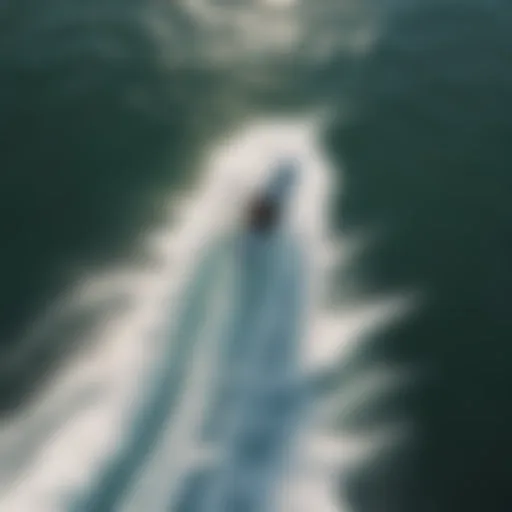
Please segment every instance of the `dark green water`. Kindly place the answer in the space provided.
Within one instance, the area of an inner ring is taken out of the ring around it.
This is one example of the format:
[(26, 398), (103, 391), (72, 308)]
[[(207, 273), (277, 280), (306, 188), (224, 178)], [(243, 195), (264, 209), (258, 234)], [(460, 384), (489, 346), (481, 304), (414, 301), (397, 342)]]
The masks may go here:
[[(334, 219), (341, 230), (380, 229), (381, 236), (358, 256), (348, 271), (365, 279), (367, 296), (413, 287), (426, 293), (426, 302), (417, 313), (368, 340), (350, 366), (355, 374), (382, 361), (423, 368), (427, 378), (403, 389), (385, 403), (373, 403), (360, 416), (358, 428), (379, 428), (392, 419), (405, 419), (417, 426), (418, 438), (340, 478), (356, 512), (511, 511), (512, 440), (512, 366), (510, 298), (512, 294), (511, 176), (512, 152), (512, 8), (506, 0), (430, 1), (367, 3), (338, 11), (336, 2), (318, 2), (317, 15), (301, 18), (312, 34), (297, 52), (266, 61), (248, 61), (242, 67), (214, 65), (200, 53), (210, 43), (198, 21), (176, 3), (152, 1), (2, 0), (0, 6), (0, 199), (2, 205), (0, 267), (0, 406), (5, 413), (24, 401), (57, 364), (75, 336), (63, 331), (37, 341), (24, 342), (24, 335), (54, 296), (92, 267), (121, 259), (138, 235), (159, 220), (158, 199), (187, 181), (205, 149), (242, 117), (263, 111), (294, 110), (319, 103), (342, 109), (326, 137), (326, 147), (344, 170), (345, 187)], [(368, 52), (349, 51), (340, 44), (322, 62), (306, 56), (323, 33), (345, 36), (361, 19), (371, 21), (376, 41)], [(272, 80), (251, 80), (266, 73)], [(340, 15), (321, 15), (324, 8)]]
[[(66, 286), (76, 281), (93, 266), (110, 263), (125, 254), (136, 238), (159, 220), (159, 198), (183, 182), (213, 135), (226, 128), (231, 114), (224, 100), (231, 83), (229, 77), (198, 62), (194, 55), (195, 28), (183, 12), (166, 2), (133, 1), (129, 2), (31, 1), (12, 2), (0, 1), (0, 160), (0, 200), (4, 208), (0, 228), (3, 243), (0, 258), (0, 352), (0, 409), (10, 409), (34, 388), (34, 379), (50, 372), (60, 353), (66, 351), (73, 336), (52, 332), (51, 339), (24, 340), (37, 317)], [(67, 329), (83, 329), (83, 322)]]
[(345, 188), (338, 218), (346, 232), (375, 229), (382, 235), (358, 255), (351, 270), (364, 278), (367, 296), (413, 288), (425, 293), (425, 301), (416, 313), (371, 337), (362, 347), (351, 368), (355, 375), (379, 363), (422, 369), (423, 379), (400, 389), (384, 401), (373, 401), (350, 422), (356, 430), (379, 428), (395, 420), (409, 421), (418, 429), (416, 439), (371, 460), (364, 468), (347, 476), (349, 497), (356, 511), (510, 511), (512, 502), (509, 484), (512, 473), (512, 408), (509, 395), (512, 388), (512, 326), (510, 313), (512, 242), (510, 194), (512, 190), (512, 77), (510, 65), (512, 54), (512, 8), (508, 2), (428, 2), (409, 6), (390, 18), (372, 52), (363, 60), (353, 98), (354, 116), (331, 133), (334, 150), (345, 162)]

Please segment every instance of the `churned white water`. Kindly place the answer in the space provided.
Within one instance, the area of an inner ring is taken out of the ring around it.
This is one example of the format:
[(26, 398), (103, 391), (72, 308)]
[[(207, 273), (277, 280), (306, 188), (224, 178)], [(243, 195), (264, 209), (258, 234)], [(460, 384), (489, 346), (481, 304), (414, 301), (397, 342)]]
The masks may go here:
[[(134, 300), (130, 309), (99, 328), (88, 352), (66, 367), (29, 413), (11, 420), (0, 433), (0, 510), (16, 512), (120, 511), (177, 512), (183, 487), (194, 468), (222, 459), (222, 446), (200, 442), (198, 434), (201, 418), (213, 398), (213, 381), (220, 365), (220, 319), (229, 306), (229, 256), (221, 251), (215, 256), (208, 254), (222, 236), (236, 229), (248, 197), (266, 182), (272, 163), (283, 154), (292, 155), (300, 164), (303, 174), (286, 229), (299, 237), (307, 256), (310, 275), (302, 345), (298, 347), (303, 378), (340, 359), (369, 317), (364, 314), (347, 316), (325, 311), (321, 298), (328, 284), (329, 269), (341, 258), (343, 246), (329, 233), (328, 208), (332, 191), (339, 187), (320, 149), (318, 118), (255, 121), (213, 150), (205, 163), (201, 179), (187, 197), (169, 199), (174, 211), (169, 225), (157, 228), (144, 242), (146, 251), (160, 263), (152, 269), (113, 269), (108, 277), (92, 278), (83, 300), (96, 301), (121, 288)], [(351, 442), (320, 434), (314, 406), (308, 407), (293, 435), (292, 463), (284, 466), (275, 479), (279, 481), (279, 509), (285, 512), (330, 512), (340, 509), (334, 497), (332, 476), (355, 445)], [(187, 300), (210, 301), (209, 293), (217, 294), (207, 318), (193, 319), (177, 334)], [(206, 254), (217, 263), (202, 277), (197, 277), (197, 267)], [(191, 291), (193, 281), (199, 288)]]

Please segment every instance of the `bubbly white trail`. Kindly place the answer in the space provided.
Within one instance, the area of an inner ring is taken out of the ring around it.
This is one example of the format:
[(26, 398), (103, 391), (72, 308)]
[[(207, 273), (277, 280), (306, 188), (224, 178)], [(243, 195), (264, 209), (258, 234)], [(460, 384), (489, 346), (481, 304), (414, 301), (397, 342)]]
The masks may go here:
[[(325, 212), (330, 186), (328, 166), (318, 149), (316, 119), (258, 122), (214, 152), (206, 167), (205, 178), (182, 206), (183, 218), (150, 237), (147, 250), (160, 259), (160, 267), (149, 273), (130, 271), (115, 273), (89, 288), (90, 301), (122, 287), (136, 300), (131, 312), (113, 320), (97, 333), (90, 353), (64, 370), (44, 398), (27, 414), (14, 419), (0, 431), (0, 510), (19, 512), (138, 512), (225, 512), (221, 497), (217, 509), (187, 502), (187, 488), (204, 489), (213, 496), (226, 496), (226, 479), (221, 478), (242, 463), (234, 455), (242, 453), (242, 435), (207, 440), (201, 427), (206, 414), (219, 420), (225, 414), (208, 406), (215, 403), (215, 381), (223, 365), (232, 360), (223, 346), (223, 332), (230, 317), (245, 318), (232, 340), (241, 339), (256, 349), (268, 343), (282, 349), (272, 361), (282, 367), (292, 360), (297, 376), (324, 364), (338, 350), (344, 319), (334, 321), (319, 312), (315, 300), (322, 292), (322, 274), (336, 255), (328, 235)], [(303, 315), (288, 297), (299, 297), (303, 272), (283, 262), (298, 252), (289, 245), (279, 243), (269, 262), (273, 271), (263, 270), (247, 274), (257, 283), (266, 277), (274, 288), (270, 300), (255, 307), (239, 302), (240, 311), (233, 307), (233, 252), (228, 243), (214, 244), (226, 232), (231, 232), (249, 194), (266, 181), (271, 162), (283, 152), (296, 156), (305, 172), (294, 203), (287, 232), (292, 238), (300, 236), (302, 248), (307, 250), (312, 279)], [(266, 468), (253, 482), (260, 482), (260, 495), (271, 494), (276, 481), (288, 483), (281, 508), (290, 512), (301, 512), (300, 504), (318, 512), (336, 510), (329, 495), (327, 475), (339, 459), (322, 465), (323, 471), (308, 471), (312, 449), (317, 459), (329, 459), (313, 440), (307, 417), (284, 414), (285, 406), (277, 416), (268, 409), (266, 418), (274, 434), (274, 445), (285, 445), (277, 439), (288, 439), (295, 448), (294, 468), (286, 469), (281, 456), (262, 465)], [(255, 366), (258, 356), (242, 359), (250, 365), (241, 374), (257, 376), (245, 381), (256, 396), (270, 382), (262, 377), (272, 369)], [(255, 423), (254, 408), (236, 406), (235, 422), (225, 429)], [(298, 334), (299, 317), (311, 328)], [(260, 332), (258, 326), (274, 325), (272, 334)], [(277, 510), (268, 502), (260, 511)], [(256, 321), (257, 311), (270, 317)], [(300, 481), (301, 493), (292, 483)], [(8, 461), (17, 460), (15, 471)], [(342, 454), (347, 450), (336, 444)]]

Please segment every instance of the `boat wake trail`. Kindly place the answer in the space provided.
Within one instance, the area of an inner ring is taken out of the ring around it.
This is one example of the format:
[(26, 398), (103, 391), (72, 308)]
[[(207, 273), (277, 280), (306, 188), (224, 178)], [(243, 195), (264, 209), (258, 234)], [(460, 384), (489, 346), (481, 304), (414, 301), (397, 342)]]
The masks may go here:
[[(250, 134), (256, 153), (251, 156), (247, 140), (237, 157), (233, 148), (226, 148), (235, 169), (241, 162), (256, 161), (260, 178), (247, 176), (254, 181), (248, 201), (232, 198), (243, 210), (240, 223), (212, 222), (212, 211), (224, 213), (229, 210), (221, 198), (232, 183), (222, 183), (222, 174), (215, 166), (203, 192), (192, 203), (197, 210), (179, 242), (183, 262), (173, 261), (169, 276), (161, 272), (154, 279), (159, 291), (151, 302), (139, 291), (135, 292), (147, 310), (163, 309), (161, 299), (171, 280), (177, 291), (163, 321), (152, 317), (146, 323), (161, 326), (157, 341), (154, 334), (129, 333), (134, 340), (131, 346), (123, 334), (98, 348), (98, 359), (90, 359), (88, 380), (99, 383), (99, 396), (82, 421), (77, 416), (66, 420), (66, 431), (55, 437), (55, 447), (49, 443), (31, 468), (22, 471), (29, 477), (10, 490), (4, 501), (13, 510), (37, 512), (278, 512), (278, 493), (296, 461), (298, 441), (311, 415), (311, 396), (304, 360), (312, 309), (314, 253), (326, 236), (317, 229), (324, 184), (311, 178), (323, 174), (324, 168), (310, 174), (308, 159), (299, 156), (293, 161), (281, 161), (275, 153), (258, 161), (260, 150), (286, 131), (279, 124), (273, 133), (267, 126)], [(317, 238), (303, 237), (301, 231), (309, 227), (308, 218)], [(77, 371), (70, 368), (70, 377), (79, 378)], [(299, 136), (296, 147), (307, 147)]]
[[(171, 335), (175, 338), (172, 354), (164, 354), (147, 401), (134, 420), (127, 444), (100, 475), (84, 502), (73, 508), (73, 512), (114, 511), (124, 502), (128, 508), (136, 509), (152, 500), (152, 510), (171, 510), (209, 512), (273, 510), (272, 499), (304, 401), (304, 387), (300, 373), (300, 339), (305, 316), (307, 271), (302, 246), (281, 226), (295, 177), (293, 166), (281, 168), (261, 198), (274, 210), (273, 220), (261, 231), (261, 223), (245, 227), (243, 231), (220, 243), (220, 248), (211, 250), (189, 285), (177, 329)], [(189, 454), (208, 451), (217, 453), (205, 479), (202, 465), (181, 460), (176, 453), (187, 445)], [(174, 444), (175, 459), (156, 463), (166, 425), (170, 426), (165, 436)], [(180, 498), (181, 487), (190, 485), (190, 477), (196, 488), (192, 494), (201, 497), (201, 501), (191, 505), (187, 499)], [(196, 405), (200, 396), (206, 397), (208, 388), (213, 389), (210, 403), (205, 403), (206, 415)], [(220, 290), (224, 292), (227, 305), (222, 312), (218, 309)], [(154, 490), (150, 493), (136, 482), (140, 475)], [(155, 488), (154, 480), (161, 481), (164, 474), (168, 480)], [(146, 464), (153, 450), (158, 454)], [(203, 473), (198, 485), (196, 471)], [(199, 368), (189, 370), (198, 359)], [(218, 280), (223, 273), (228, 277)], [(154, 503), (158, 494), (160, 503)]]

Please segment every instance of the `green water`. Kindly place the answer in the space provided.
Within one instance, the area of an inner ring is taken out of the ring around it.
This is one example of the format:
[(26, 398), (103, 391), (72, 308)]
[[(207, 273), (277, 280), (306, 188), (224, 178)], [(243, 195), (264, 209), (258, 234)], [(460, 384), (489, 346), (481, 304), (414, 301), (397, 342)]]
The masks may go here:
[[(7, 412), (25, 400), (55, 368), (75, 337), (65, 330), (28, 344), (23, 336), (53, 298), (92, 267), (125, 258), (138, 236), (160, 220), (162, 197), (191, 181), (204, 152), (242, 119), (264, 112), (293, 112), (319, 104), (333, 113), (334, 122), (325, 137), (326, 148), (342, 168), (345, 185), (333, 222), (346, 232), (377, 229), (382, 235), (356, 258), (352, 271), (363, 278), (368, 296), (412, 287), (425, 292), (427, 299), (422, 310), (369, 340), (353, 364), (354, 373), (382, 361), (425, 368), (427, 377), (384, 403), (370, 405), (360, 429), (381, 426), (390, 420), (406, 419), (418, 427), (416, 440), (371, 461), (366, 469), (342, 474), (355, 511), (509, 511), (512, 507), (510, 491), (512, 410), (508, 399), (512, 380), (510, 344), (511, 249), (510, 220), (512, 105), (512, 9), (505, 0), (346, 2), (297, 3), (295, 14), (305, 36), (291, 51), (259, 55), (239, 53), (230, 61), (215, 60), (208, 52), (218, 33), (178, 3), (152, 1), (1, 0), (0, 9), (0, 200), (2, 205), (0, 267), (0, 407)], [(335, 43), (319, 58), (319, 43), (330, 36)]]

